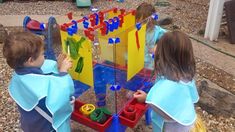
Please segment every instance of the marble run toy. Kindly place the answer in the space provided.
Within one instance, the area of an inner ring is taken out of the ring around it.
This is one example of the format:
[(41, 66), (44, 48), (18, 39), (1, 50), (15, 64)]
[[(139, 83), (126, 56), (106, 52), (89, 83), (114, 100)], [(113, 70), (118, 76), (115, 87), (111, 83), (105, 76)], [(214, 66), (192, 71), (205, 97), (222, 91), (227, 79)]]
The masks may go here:
[[(129, 91), (134, 91), (141, 89), (148, 92), (154, 83), (150, 78), (151, 70), (144, 67), (144, 50), (145, 46), (146, 20), (137, 24), (135, 22), (135, 10), (128, 11), (124, 9), (113, 8), (111, 9), (94, 12), (77, 20), (73, 20), (72, 14), (67, 15), (71, 22), (65, 23), (60, 26), (61, 39), (63, 52), (68, 54), (71, 58), (73, 62), (73, 66), (69, 72), (72, 77), (77, 83), (75, 83), (75, 90), (82, 91), (75, 102), (75, 109), (72, 115), (72, 119), (93, 129), (99, 131), (124, 131), (128, 127), (134, 127), (140, 119), (148, 109), (148, 105), (144, 103), (138, 103), (135, 99), (131, 99), (126, 96)], [(157, 19), (157, 15), (154, 14), (147, 19)], [(149, 116), (147, 113), (146, 116), (147, 123), (149, 123)], [(85, 86), (87, 90), (80, 90), (84, 88)]]

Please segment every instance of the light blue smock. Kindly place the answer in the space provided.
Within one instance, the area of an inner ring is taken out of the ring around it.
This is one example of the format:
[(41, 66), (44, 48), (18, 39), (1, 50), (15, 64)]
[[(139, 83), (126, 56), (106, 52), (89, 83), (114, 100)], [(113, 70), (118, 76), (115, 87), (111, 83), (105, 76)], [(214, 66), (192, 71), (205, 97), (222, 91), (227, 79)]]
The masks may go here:
[(159, 40), (164, 34), (166, 31), (167, 33), (167, 31), (159, 26), (155, 25), (157, 26), (153, 27), (155, 28), (151, 30), (147, 30), (146, 33), (146, 38), (145, 53), (145, 68), (152, 69), (153, 69), (154, 65), (154, 60), (152, 56), (153, 53), (151, 51), (155, 46), (156, 44)]
[[(39, 74), (31, 74), (19, 75), (13, 72), (13, 76), (10, 82), (9, 91), (10, 95), (14, 100), (22, 109), (26, 111), (30, 111), (34, 109), (42, 98), (45, 98), (45, 104), (52, 116), (52, 126), (56, 131), (61, 132), (70, 132), (70, 117), (74, 107), (70, 103), (70, 98), (72, 94), (73, 96), (74, 91), (74, 87), (72, 79), (69, 74), (62, 76), (47, 75)], [(44, 73), (52, 73), (50, 72), (58, 73), (57, 66), (57, 62), (50, 60), (45, 60), (43, 65), (41, 68)]]
[[(187, 126), (191, 125), (195, 122), (196, 118), (196, 114), (195, 110), (194, 105), (199, 99), (198, 93), (196, 87), (194, 79), (192, 82), (185, 83), (181, 81), (177, 82), (166, 79), (162, 77), (163, 78), (158, 78), (157, 82), (156, 83), (151, 89), (148, 94), (146, 99), (146, 103), (150, 104), (155, 106), (166, 114), (170, 117), (175, 121), (182, 125)], [(152, 111), (151, 118), (152, 116), (152, 123), (154, 132), (161, 132), (163, 129), (164, 122), (164, 118), (156, 112)]]

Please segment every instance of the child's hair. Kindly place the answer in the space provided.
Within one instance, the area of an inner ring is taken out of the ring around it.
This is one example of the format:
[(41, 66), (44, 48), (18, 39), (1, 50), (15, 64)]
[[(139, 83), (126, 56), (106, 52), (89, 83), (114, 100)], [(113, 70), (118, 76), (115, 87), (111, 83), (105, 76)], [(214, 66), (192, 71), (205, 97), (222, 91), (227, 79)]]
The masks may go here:
[(191, 41), (187, 35), (179, 31), (171, 31), (173, 32), (169, 32), (165, 33), (158, 43), (157, 49), (155, 52), (155, 56), (154, 61), (155, 65), (155, 69), (159, 76), (163, 76), (170, 80), (177, 81), (182, 80), (187, 81), (191, 81), (193, 78), (195, 74), (195, 62), (192, 45)]
[(41, 50), (44, 48), (44, 44), (41, 38), (32, 33), (25, 31), (23, 32), (10, 33), (7, 37), (4, 42), (3, 50), (3, 54), (6, 59), (7, 63), (11, 68), (15, 69), (21, 67), (23, 67), (23, 64), (31, 57), (33, 58), (31, 59), (36, 59), (39, 55)]
[[(142, 3), (138, 6), (136, 10), (136, 14), (135, 17), (136, 21), (140, 21), (145, 19), (149, 17), (156, 12), (156, 11), (153, 5), (152, 5), (148, 3), (144, 2)], [(147, 27), (151, 27), (150, 28), (154, 26), (155, 24), (154, 20), (151, 18), (150, 19), (150, 20), (147, 25)]]

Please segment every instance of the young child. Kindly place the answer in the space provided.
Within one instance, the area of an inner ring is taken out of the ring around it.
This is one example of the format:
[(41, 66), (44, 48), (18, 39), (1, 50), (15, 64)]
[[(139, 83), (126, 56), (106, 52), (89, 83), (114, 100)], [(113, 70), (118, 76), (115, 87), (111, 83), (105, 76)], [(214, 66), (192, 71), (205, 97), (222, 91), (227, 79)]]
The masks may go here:
[[(137, 7), (136, 11), (135, 20), (136, 18), (136, 23), (140, 23), (146, 21), (147, 18), (148, 20), (147, 19), (146, 36), (145, 46), (144, 61), (144, 67), (145, 69), (143, 71), (146, 76), (146, 77), (150, 79), (150, 76), (154, 68), (154, 64), (152, 56), (156, 47), (156, 45), (159, 40), (163, 35), (166, 31), (166, 30), (157, 25), (156, 24), (155, 20), (151, 17), (156, 11), (153, 5), (143, 2)], [(134, 92), (132, 91), (128, 91), (126, 95), (127, 98), (132, 98)]]
[(42, 40), (37, 36), (29, 32), (21, 32), (9, 34), (7, 38), (4, 43), (3, 50), (3, 54), (6, 59), (8, 65), (15, 70), (12, 76), (9, 86), (9, 91), (10, 95), (17, 104), (20, 115), (21, 128), (22, 128), (24, 132), (49, 132), (53, 131), (64, 132), (70, 132), (70, 116), (73, 109), (72, 103), (70, 105), (71, 95), (73, 94), (74, 90), (73, 82), (69, 74), (67, 74), (68, 69), (72, 66), (72, 64), (69, 58), (61, 54), (58, 58), (58, 67), (56, 62), (51, 60), (44, 60), (44, 44)]
[(143, 21), (148, 18), (146, 30), (146, 36), (145, 53), (145, 68), (152, 69), (154, 68), (153, 64), (153, 60), (152, 55), (156, 44), (162, 36), (162, 35), (167, 31), (154, 23), (156, 23), (154, 19), (150, 16), (153, 15), (155, 12), (156, 14), (156, 11), (153, 5), (149, 4), (145, 2), (144, 2), (138, 6), (136, 10), (136, 14), (135, 19), (136, 17), (136, 23), (142, 22)]
[(158, 75), (155, 85), (151, 88), (148, 94), (140, 90), (137, 91), (133, 96), (140, 102), (145, 102), (149, 104), (153, 110), (151, 115), (153, 128), (154, 132), (162, 131), (171, 132), (188, 132), (193, 125), (196, 119), (196, 115), (194, 105), (199, 99), (194, 79), (193, 78), (195, 74), (195, 63), (193, 51), (192, 44), (188, 36), (181, 32), (177, 31), (172, 31), (174, 32), (169, 32), (163, 35), (163, 37), (159, 40), (157, 50), (156, 48), (154, 61), (155, 65), (155, 69)]

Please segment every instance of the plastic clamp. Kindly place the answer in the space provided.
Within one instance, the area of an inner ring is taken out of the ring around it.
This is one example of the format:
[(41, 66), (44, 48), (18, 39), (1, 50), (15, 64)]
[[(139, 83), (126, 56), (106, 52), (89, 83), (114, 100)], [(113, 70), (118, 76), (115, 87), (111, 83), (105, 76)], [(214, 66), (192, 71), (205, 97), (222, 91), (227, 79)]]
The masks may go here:
[(122, 25), (124, 22), (124, 16), (122, 15), (118, 15), (120, 22), (119, 23), (119, 27), (122, 27)]
[(117, 91), (121, 89), (121, 86), (119, 85), (111, 85), (110, 88), (110, 90), (115, 91)]
[(100, 11), (98, 14), (99, 16), (100, 23), (103, 23), (104, 19), (104, 13)]
[(71, 20), (73, 19), (72, 14), (72, 12), (69, 12), (67, 15), (68, 19)]
[(142, 25), (140, 24), (142, 23), (137, 23), (136, 26), (137, 30), (140, 30)]
[(112, 32), (114, 31), (115, 27), (114, 20), (113, 19), (109, 19), (109, 31)]
[(151, 16), (154, 20), (158, 20), (158, 14), (156, 13), (152, 14)]
[(120, 21), (118, 17), (114, 17), (113, 20), (114, 18), (114, 28), (117, 29), (118, 29)]
[(73, 25), (72, 26), (73, 32), (76, 33), (77, 33), (78, 29), (77, 22), (76, 20), (72, 20)]

